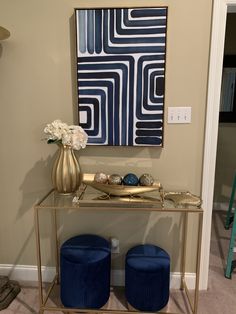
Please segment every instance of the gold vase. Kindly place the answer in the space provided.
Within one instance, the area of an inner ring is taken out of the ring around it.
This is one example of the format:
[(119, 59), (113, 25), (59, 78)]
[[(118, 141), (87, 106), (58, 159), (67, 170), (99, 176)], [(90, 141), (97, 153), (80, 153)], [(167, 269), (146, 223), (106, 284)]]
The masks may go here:
[(59, 148), (58, 154), (53, 167), (52, 174), (52, 182), (55, 189), (59, 193), (66, 194), (70, 194), (75, 192), (78, 188), (80, 184), (80, 169), (79, 164), (75, 156), (73, 149), (69, 145), (58, 144)]

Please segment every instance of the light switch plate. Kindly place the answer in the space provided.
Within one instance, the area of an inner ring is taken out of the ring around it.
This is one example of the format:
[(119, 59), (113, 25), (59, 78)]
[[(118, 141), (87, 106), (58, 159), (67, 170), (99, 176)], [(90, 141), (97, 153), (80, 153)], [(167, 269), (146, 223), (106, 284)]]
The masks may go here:
[(168, 107), (168, 123), (173, 124), (180, 124), (191, 123), (191, 107)]

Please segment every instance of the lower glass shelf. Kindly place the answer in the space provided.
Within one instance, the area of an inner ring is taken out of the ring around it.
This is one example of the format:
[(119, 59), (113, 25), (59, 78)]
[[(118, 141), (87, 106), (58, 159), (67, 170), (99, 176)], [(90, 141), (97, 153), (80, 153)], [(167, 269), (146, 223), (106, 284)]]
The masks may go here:
[[(96, 313), (100, 311), (104, 313), (107, 312), (111, 312), (115, 311), (125, 313), (136, 311), (136, 310), (131, 307), (127, 302), (125, 296), (125, 291), (124, 287), (113, 287), (112, 285), (110, 292), (110, 297), (106, 305), (100, 309), (93, 309)], [(170, 297), (167, 306), (160, 310), (158, 313), (188, 313), (189, 309), (188, 308), (186, 293), (182, 290), (176, 289), (170, 289)], [(66, 312), (67, 308), (64, 308), (60, 300), (60, 284), (55, 284), (49, 296), (44, 308), (46, 310), (54, 311), (58, 311), (58, 309), (62, 309)], [(45, 295), (49, 285), (46, 284), (44, 289)], [(84, 311), (85, 312), (90, 312), (92, 311), (87, 309), (81, 310), (80, 308), (80, 312)], [(190, 290), (190, 294), (195, 291)], [(69, 309), (69, 313), (73, 309)], [(56, 313), (63, 313), (61, 311)]]

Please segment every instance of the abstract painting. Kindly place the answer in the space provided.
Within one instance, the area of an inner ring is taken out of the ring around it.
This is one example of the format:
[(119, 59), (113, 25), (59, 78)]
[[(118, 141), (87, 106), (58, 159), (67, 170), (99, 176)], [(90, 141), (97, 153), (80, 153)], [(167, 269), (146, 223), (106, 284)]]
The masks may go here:
[(79, 123), (89, 135), (88, 144), (93, 145), (124, 146), (163, 146), (163, 128), (165, 77), (166, 38), (167, 22), (167, 7), (155, 7), (153, 8), (80, 9), (75, 10), (76, 23), (77, 51), (78, 95), (78, 107)]

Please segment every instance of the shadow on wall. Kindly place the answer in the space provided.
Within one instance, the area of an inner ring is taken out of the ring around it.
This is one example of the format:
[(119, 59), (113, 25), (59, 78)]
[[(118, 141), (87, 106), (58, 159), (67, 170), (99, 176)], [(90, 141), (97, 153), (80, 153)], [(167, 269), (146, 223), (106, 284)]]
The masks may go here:
[(35, 165), (28, 172), (25, 176), (24, 180), (20, 187), (20, 190), (22, 194), (22, 201), (17, 214), (16, 219), (21, 218), (27, 211), (32, 210), (33, 205), (39, 201), (50, 189), (50, 182), (51, 182), (50, 178), (52, 166), (52, 162), (55, 158), (51, 156), (47, 156), (49, 157), (45, 160), (41, 159), (35, 163)]
[(94, 156), (94, 148), (96, 148), (96, 157), (108, 157), (131, 158), (133, 157), (136, 158), (146, 159), (145, 158), (159, 159), (161, 155), (163, 149), (159, 147), (145, 147), (123, 146), (90, 146), (88, 145), (85, 150), (81, 149), (78, 154), (78, 156)]
[(61, 242), (63, 242), (70, 237), (78, 234), (85, 233), (92, 233), (107, 237), (118, 237), (120, 241), (121, 245), (127, 245), (129, 242), (132, 243), (138, 239), (142, 240), (144, 236), (145, 229), (147, 225), (149, 218), (149, 213), (139, 213), (137, 212), (133, 213), (129, 211), (116, 211), (114, 210), (101, 212), (91, 211), (81, 211), (81, 212), (70, 210), (72, 211), (64, 211), (59, 219), (60, 223), (60, 231), (63, 231), (63, 235), (61, 238)]
[[(159, 214), (151, 213), (149, 218), (149, 222), (147, 228), (146, 227), (147, 232), (144, 237), (143, 243), (147, 243), (154, 244), (154, 239), (156, 239), (156, 244), (166, 251), (170, 256), (172, 265), (177, 265), (177, 261), (179, 260), (180, 256), (179, 257), (181, 250), (176, 249), (181, 245), (180, 233), (182, 229), (174, 222), (172, 217), (160, 217)], [(174, 269), (170, 270), (174, 272)], [(181, 224), (181, 221), (178, 223)]]
[(2, 45), (0, 43), (0, 57), (1, 59), (3, 48), (2, 50)]
[(12, 267), (6, 275), (11, 279), (13, 278), (14, 280), (15, 274), (14, 276), (15, 269), (19, 263), (26, 249), (32, 238), (33, 235), (34, 237), (34, 227), (31, 227), (30, 231), (20, 250), (20, 251), (15, 260), (14, 263), (12, 263), (13, 266)]
[(170, 255), (174, 265), (178, 268), (178, 261), (180, 257), (181, 250), (178, 250), (181, 244), (180, 233), (182, 229), (177, 226), (182, 224), (182, 220), (175, 221), (172, 216), (165, 217), (158, 213), (121, 211), (107, 211), (103, 212), (87, 211), (80, 211), (80, 212), (71, 210), (66, 213), (63, 210), (59, 219), (60, 241), (60, 245), (69, 238), (84, 233), (90, 233), (100, 235), (108, 239), (112, 237), (119, 239), (120, 243), (120, 254), (114, 254), (112, 257), (112, 269), (123, 269), (125, 264), (125, 255), (130, 248), (137, 245), (147, 243), (157, 245), (166, 250)]
[[(42, 159), (36, 162), (32, 169), (29, 170), (25, 177), (23, 182), (20, 187), (20, 190), (22, 194), (22, 200), (16, 217), (16, 221), (21, 219), (27, 212), (31, 211), (33, 216), (33, 206), (49, 191), (50, 187), (50, 176), (52, 164), (53, 156), (50, 156), (45, 160)], [(34, 233), (35, 233), (33, 220), (30, 224), (28, 234), (25, 240), (22, 244), (18, 254), (14, 261), (13, 265), (17, 265), (19, 264), (27, 249), (27, 248), (34, 239)], [(7, 275), (10, 277), (14, 272), (14, 266)]]
[(160, 180), (158, 174), (156, 174), (158, 165), (158, 161), (162, 152), (162, 149), (156, 148), (124, 147), (109, 147), (103, 146), (101, 147), (87, 146), (86, 149), (75, 152), (80, 165), (81, 172), (88, 173), (105, 172), (103, 173), (109, 174), (116, 173), (122, 176), (126, 175), (128, 173), (135, 173), (138, 177), (145, 173), (149, 173), (153, 176), (156, 181)]

